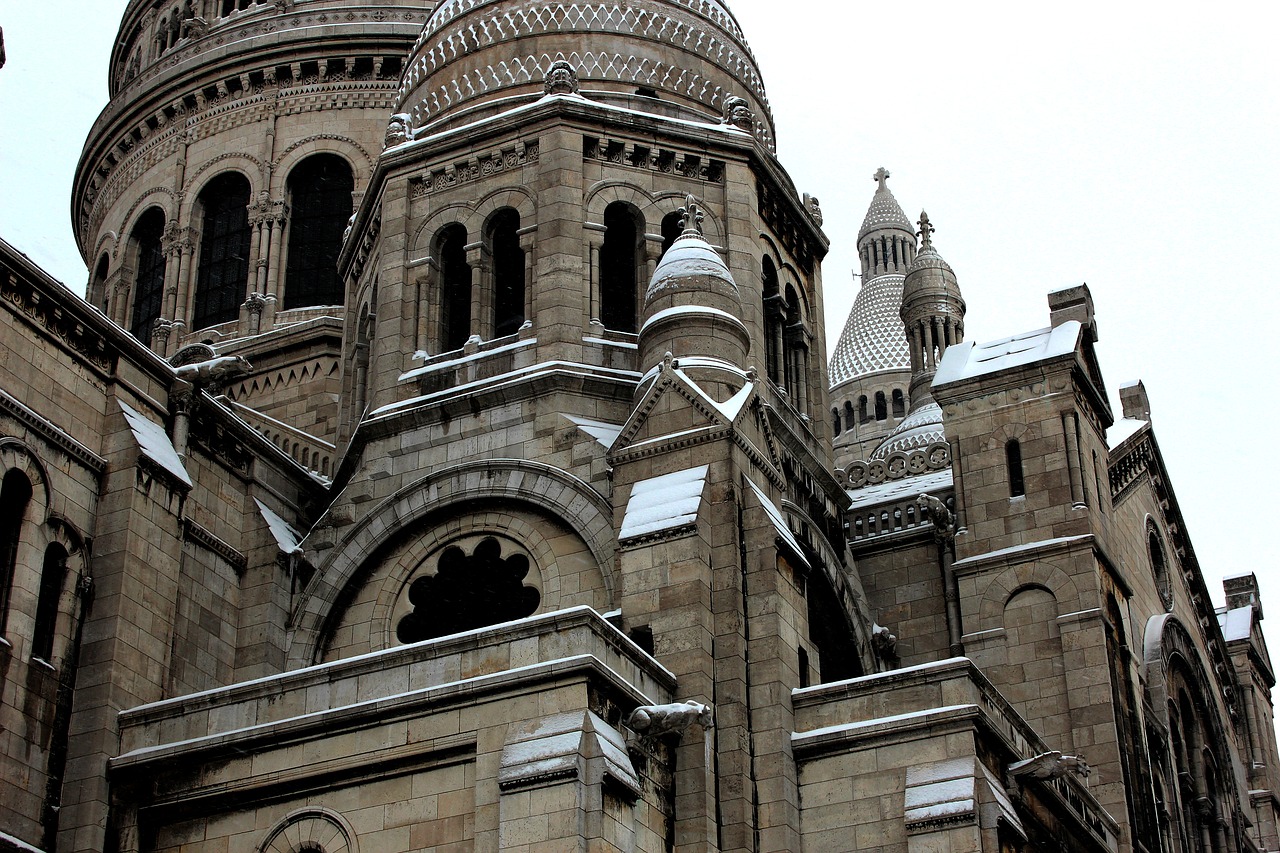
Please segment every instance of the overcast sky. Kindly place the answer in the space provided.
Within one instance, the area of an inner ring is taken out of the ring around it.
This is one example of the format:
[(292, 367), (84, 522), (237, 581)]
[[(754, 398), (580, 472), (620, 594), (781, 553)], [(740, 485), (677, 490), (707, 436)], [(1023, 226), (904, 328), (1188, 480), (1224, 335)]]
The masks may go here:
[[(762, 69), (776, 120), (780, 158), (800, 190), (820, 197), (832, 249), (823, 266), (829, 346), (833, 346), (855, 295), (856, 236), (881, 164), (891, 171), (890, 187), (913, 220), (924, 207), (936, 226), (935, 245), (954, 268), (968, 305), (967, 337), (977, 341), (1047, 326), (1046, 292), (1087, 281), (1097, 306), (1102, 367), (1112, 393), (1124, 381), (1142, 378), (1150, 395), (1157, 435), (1211, 591), (1220, 599), (1220, 576), (1253, 569), (1264, 584), (1264, 601), (1280, 621), (1280, 571), (1270, 530), (1280, 453), (1271, 447), (1280, 418), (1272, 350), (1280, 325), (1273, 311), (1280, 183), (1275, 147), (1280, 134), (1280, 75), (1272, 31), (1257, 16), (1259, 4), (1150, 4), (1126, 3), (867, 3), (842, 0), (730, 0)], [(89, 126), (106, 101), (106, 62), (125, 0), (0, 0), (8, 63), (0, 72), (0, 234), (80, 292), (88, 276), (72, 240), (68, 209), (72, 172)]]

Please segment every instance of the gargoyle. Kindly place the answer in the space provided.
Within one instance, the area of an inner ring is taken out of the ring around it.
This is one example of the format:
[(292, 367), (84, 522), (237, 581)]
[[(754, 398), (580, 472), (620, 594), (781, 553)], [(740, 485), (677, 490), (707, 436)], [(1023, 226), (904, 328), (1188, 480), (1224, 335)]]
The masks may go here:
[(642, 736), (652, 737), (672, 733), (682, 733), (695, 725), (707, 730), (713, 726), (713, 711), (711, 707), (694, 701), (652, 706), (641, 706), (634, 709), (624, 722), (627, 726)]

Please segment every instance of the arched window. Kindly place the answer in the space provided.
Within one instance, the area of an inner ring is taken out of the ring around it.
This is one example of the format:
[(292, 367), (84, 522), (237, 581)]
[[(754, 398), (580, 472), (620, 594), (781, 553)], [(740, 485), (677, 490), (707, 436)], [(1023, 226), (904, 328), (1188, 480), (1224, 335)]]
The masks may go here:
[(441, 229), (437, 238), (437, 255), (441, 270), (441, 343), (444, 351), (460, 349), (471, 334), (472, 272), (467, 260), (465, 247), (467, 236), (465, 227), (456, 222)]
[(899, 419), (904, 417), (906, 412), (906, 405), (905, 396), (901, 388), (895, 388), (892, 392), (892, 411), (893, 417)]
[(663, 256), (682, 232), (681, 224), (683, 220), (683, 216), (681, 212), (677, 211), (667, 214), (663, 219), (661, 225), (661, 232), (663, 240), (662, 247)]
[(886, 420), (888, 416), (888, 411), (886, 397), (883, 391), (877, 391), (874, 396), (875, 418), (878, 421)]
[(325, 153), (313, 155), (300, 163), (289, 175), (290, 218), (284, 308), (288, 309), (316, 305), (337, 305), (344, 303), (344, 287), (337, 268), (343, 233), (352, 212), (354, 179), (350, 166), (340, 156)]
[(488, 224), (488, 235), (493, 266), (494, 304), (494, 337), (515, 334), (525, 321), (526, 296), (525, 291), (525, 253), (520, 245), (518, 233), (521, 226), (519, 213), (511, 208), (503, 208), (495, 213)]
[(55, 637), (59, 602), (66, 574), (67, 552), (60, 543), (52, 543), (46, 550), (43, 562), (32, 643), (32, 655), (48, 662), (52, 661), (53, 642)]
[(832, 415), (833, 435), (839, 435), (841, 431), (841, 415), (838, 408), (833, 408), (831, 413)]
[(1166, 610), (1172, 609), (1173, 601), (1169, 570), (1163, 545), (1159, 534), (1153, 525), (1148, 524), (1148, 548), (1151, 567), (1158, 591)]
[(1005, 444), (1007, 471), (1011, 498), (1025, 495), (1025, 486), (1021, 448), (1018, 439), (1011, 439)]
[(88, 299), (92, 303), (100, 306), (104, 313), (109, 313), (109, 299), (106, 289), (106, 281), (109, 273), (110, 265), (109, 253), (104, 252), (101, 256), (95, 269), (89, 291)]
[(249, 268), (250, 230), (247, 207), (250, 196), (250, 185), (245, 177), (237, 173), (229, 172), (214, 178), (201, 192), (198, 198), (203, 212), (200, 257), (195, 295), (193, 327), (198, 329), (235, 320), (246, 295)]
[(777, 385), (782, 385), (784, 381), (782, 374), (783, 330), (783, 307), (776, 268), (771, 258), (765, 256), (762, 261), (762, 304), (765, 323), (766, 347), (766, 356), (768, 375)]
[(871, 420), (868, 397), (860, 394), (858, 406), (858, 420), (860, 424), (864, 424)]
[(0, 483), (0, 631), (7, 620), (8, 604), (15, 572), (20, 535), (27, 508), (33, 493), (31, 484), (27, 476), (17, 469), (9, 469)]
[(844, 429), (847, 431), (853, 429), (856, 423), (856, 418), (853, 406), (849, 400), (844, 403)]
[(605, 236), (600, 252), (601, 312), (600, 320), (607, 329), (633, 333), (637, 331), (637, 274), (640, 240), (643, 236), (639, 224), (639, 217), (629, 206), (621, 202), (614, 202), (607, 207), (604, 214)]
[(165, 219), (164, 212), (154, 207), (147, 210), (138, 220), (131, 233), (136, 264), (132, 314), (130, 330), (134, 337), (145, 344), (150, 346), (152, 329), (161, 312), (166, 264), (163, 242)]

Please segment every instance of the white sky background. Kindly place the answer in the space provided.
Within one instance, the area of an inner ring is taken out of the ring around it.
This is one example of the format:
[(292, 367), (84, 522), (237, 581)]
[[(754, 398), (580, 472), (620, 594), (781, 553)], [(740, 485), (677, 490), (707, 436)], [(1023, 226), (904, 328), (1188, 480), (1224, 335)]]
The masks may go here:
[[(1141, 377), (1151, 397), (1155, 427), (1210, 589), (1220, 599), (1220, 576), (1248, 569), (1258, 572), (1273, 619), (1280, 619), (1280, 574), (1270, 528), (1280, 456), (1271, 446), (1280, 420), (1274, 354), (1280, 321), (1273, 311), (1280, 189), (1275, 141), (1280, 137), (1280, 64), (1263, 3), (1161, 4), (1158, 16), (1139, 3), (875, 3), (828, 0), (729, 0), (757, 56), (773, 106), (781, 159), (800, 191), (819, 196), (832, 249), (824, 264), (829, 349), (834, 344), (856, 292), (856, 234), (875, 188), (871, 175), (882, 164), (892, 172), (890, 187), (913, 220), (923, 206), (936, 224), (935, 244), (955, 270), (968, 305), (967, 337), (981, 341), (1047, 325), (1046, 292), (1085, 281), (1093, 291), (1100, 328), (1100, 358), (1113, 395), (1120, 382)], [(8, 63), (0, 72), (0, 234), (80, 292), (88, 276), (71, 237), (68, 208), (73, 169), (87, 131), (106, 100), (107, 59), (125, 0), (0, 0)]]

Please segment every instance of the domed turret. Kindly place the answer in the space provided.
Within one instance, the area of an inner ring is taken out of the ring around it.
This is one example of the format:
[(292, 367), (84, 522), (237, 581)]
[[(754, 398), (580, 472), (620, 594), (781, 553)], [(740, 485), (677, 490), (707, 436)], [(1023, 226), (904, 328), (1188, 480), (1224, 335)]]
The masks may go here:
[(701, 211), (695, 198), (689, 195), (683, 214), (683, 230), (657, 265), (645, 295), (643, 322), (639, 334), (640, 366), (645, 369), (661, 361), (668, 351), (676, 356), (704, 356), (719, 359), (738, 367), (743, 366), (749, 349), (749, 333), (741, 318), (742, 306), (738, 288), (723, 258), (705, 239), (700, 229)]
[(920, 247), (906, 274), (900, 315), (905, 328), (911, 360), (910, 409), (907, 416), (872, 453), (872, 459), (885, 459), (895, 452), (927, 447), (945, 441), (942, 412), (930, 393), (930, 386), (946, 347), (963, 341), (963, 321), (966, 309), (954, 272), (932, 244), (933, 227), (926, 213), (922, 211), (920, 221)]
[(539, 0), (446, 0), (437, 7), (417, 42), (405, 72), (396, 112), (411, 114), (414, 127), (464, 124), (549, 95), (545, 76), (554, 63), (565, 62), (584, 97), (643, 112), (702, 121), (735, 120), (739, 105), (755, 115), (754, 127), (747, 125), (770, 149), (774, 143), (772, 121), (761, 76), (736, 20), (719, 0), (633, 0), (623, 5), (593, 1), (556, 5)]

